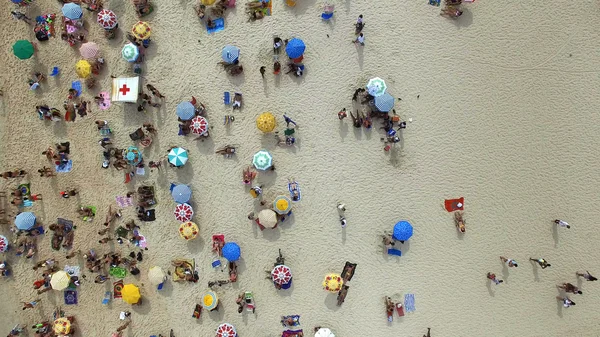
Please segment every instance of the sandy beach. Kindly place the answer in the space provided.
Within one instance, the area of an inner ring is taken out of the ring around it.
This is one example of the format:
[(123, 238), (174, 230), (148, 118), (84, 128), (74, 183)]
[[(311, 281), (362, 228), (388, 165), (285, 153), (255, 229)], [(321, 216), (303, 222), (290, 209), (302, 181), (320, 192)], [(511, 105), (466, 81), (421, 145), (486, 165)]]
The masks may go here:
[[(65, 260), (65, 251), (51, 250), (49, 233), (38, 238), (38, 252), (32, 260), (15, 256), (13, 250), (0, 255), (12, 267), (13, 277), (0, 279), (0, 333), (7, 334), (16, 323), (30, 325), (49, 318), (56, 305), (76, 318), (77, 336), (110, 336), (120, 324), (119, 311), (131, 310), (132, 325), (123, 336), (167, 335), (172, 328), (176, 337), (213, 336), (220, 323), (234, 324), (240, 337), (282, 336), (281, 315), (299, 314), (306, 337), (318, 326), (328, 327), (339, 337), (376, 336), (422, 336), (430, 326), (432, 337), (515, 336), (600, 336), (596, 311), (600, 301), (600, 284), (576, 279), (576, 270), (600, 275), (598, 216), (600, 117), (598, 40), (594, 28), (600, 24), (598, 2), (479, 1), (463, 5), (464, 13), (457, 21), (439, 16), (440, 8), (428, 5), (427, 1), (395, 1), (333, 0), (335, 14), (329, 22), (321, 21), (322, 2), (302, 0), (292, 9), (279, 0), (273, 1), (272, 16), (248, 23), (243, 1), (225, 14), (226, 29), (209, 36), (195, 14), (192, 0), (152, 0), (156, 10), (144, 19), (152, 26), (152, 45), (147, 49), (142, 82), (154, 84), (167, 98), (162, 106), (139, 113), (134, 105), (115, 103), (103, 112), (92, 103), (91, 114), (72, 123), (39, 121), (35, 107), (41, 103), (62, 110), (80, 53), (58, 37), (40, 44), (33, 58), (22, 61), (13, 55), (12, 44), (19, 39), (36, 40), (31, 25), (10, 19), (11, 2), (2, 0), (0, 83), (1, 170), (26, 169), (32, 192), (44, 195), (30, 209), (45, 226), (62, 217), (76, 222), (74, 249), (95, 249), (99, 253), (140, 251), (128, 244), (97, 244), (108, 205), (142, 183), (153, 184), (157, 190), (156, 222), (138, 222), (148, 243), (138, 277), (128, 275), (124, 281), (140, 286), (144, 303), (133, 307), (116, 298), (107, 306), (100, 302), (114, 280), (96, 285), (90, 272), (78, 289), (78, 305), (66, 305), (60, 290), (37, 295), (31, 284), (40, 277), (30, 269), (35, 262), (54, 256), (63, 265), (84, 265), (84, 258)], [(110, 121), (113, 141), (120, 149), (134, 144), (128, 135), (147, 121), (158, 127), (158, 138), (142, 153), (148, 161), (164, 157), (173, 145), (189, 149), (189, 161), (182, 169), (164, 167), (124, 185), (122, 171), (101, 169), (102, 149), (98, 144), (97, 119)], [(351, 119), (338, 120), (337, 111), (352, 108), (352, 94), (374, 77), (382, 77), (397, 100), (395, 108), (402, 120), (410, 121), (392, 150), (385, 152), (378, 119), (371, 130), (353, 128)], [(261, 208), (242, 182), (242, 170), (252, 164), (252, 155), (263, 148), (272, 153), (277, 170), (257, 175), (267, 201), (287, 192), (288, 177), (301, 185), (302, 200), (294, 205), (294, 215), (273, 230), (260, 230), (246, 215)], [(111, 91), (111, 76), (132, 76), (131, 65), (120, 57), (126, 34), (138, 20), (130, 1), (105, 0), (105, 6), (118, 14), (120, 31), (116, 39), (106, 40), (91, 11), (83, 13), (91, 41), (99, 44), (107, 66), (98, 78), (97, 90), (83, 90), (90, 101), (98, 91)], [(215, 289), (222, 303), (219, 312), (203, 311), (199, 320), (190, 317), (209, 281), (227, 278), (227, 273), (212, 269), (211, 235), (221, 233), (241, 246), (238, 282)], [(304, 77), (272, 74), (272, 37), (303, 39), (306, 44)], [(193, 96), (206, 105), (211, 137), (202, 142), (178, 135), (177, 105)], [(189, 184), (200, 236), (191, 242), (180, 238), (169, 187), (172, 182)], [(154, 265), (170, 271), (172, 258), (195, 258), (200, 279), (197, 284), (168, 281), (160, 292), (148, 282), (147, 271)], [(273, 135), (257, 131), (255, 117), (268, 110), (276, 116), (280, 133), (285, 129), (284, 112), (298, 123), (295, 147), (278, 147)], [(73, 170), (47, 179), (35, 172), (48, 163), (41, 152), (56, 142), (70, 141)], [(326, 273), (340, 273), (346, 260), (358, 264), (343, 306), (336, 306), (336, 295), (325, 291), (321, 284)], [(410, 220), (415, 230), (412, 238), (400, 246), (403, 257), (385, 255), (380, 235), (400, 220)], [(265, 276), (281, 250), (295, 277), (291, 290), (277, 290)], [(244, 74), (231, 78), (217, 64), (227, 43), (240, 47)], [(416, 310), (388, 324), (383, 299), (404, 300), (404, 294), (414, 294)], [(465, 197), (466, 234), (457, 234), (452, 215), (443, 208), (444, 199)], [(556, 298), (563, 281), (580, 286), (584, 295), (569, 295), (578, 305), (566, 309)], [(25, 11), (29, 17), (62, 11), (55, 0), (37, 0)], [(254, 292), (257, 313), (237, 313), (236, 297), (245, 290)], [(61, 76), (47, 79), (36, 92), (28, 89), (27, 81), (35, 71), (47, 73), (57, 65)], [(244, 107), (235, 111), (223, 104), (223, 91), (243, 92)], [(365, 17), (365, 47), (353, 44), (354, 24), (359, 13)], [(82, 222), (75, 211), (82, 205), (97, 205), (99, 214), (93, 222)], [(0, 225), (0, 234), (8, 236), (17, 208), (7, 204), (9, 225)], [(237, 153), (230, 159), (214, 153), (227, 144), (237, 145)], [(347, 228), (341, 229), (336, 204), (345, 203)], [(527, 260), (531, 257), (547, 259), (553, 266), (543, 270)], [(519, 268), (506, 268), (498, 257), (502, 255), (519, 260)], [(58, 192), (68, 188), (79, 188), (79, 196), (63, 200)], [(117, 226), (135, 217), (135, 207), (127, 207)], [(22, 311), (20, 302), (43, 299), (36, 308)], [(14, 190), (19, 180), (2, 180), (2, 191)], [(487, 271), (505, 280), (500, 286), (487, 281)], [(572, 228), (556, 228), (553, 219), (567, 220)], [(224, 115), (236, 115), (234, 124), (223, 126)], [(258, 71), (261, 66), (267, 67), (264, 81)]]

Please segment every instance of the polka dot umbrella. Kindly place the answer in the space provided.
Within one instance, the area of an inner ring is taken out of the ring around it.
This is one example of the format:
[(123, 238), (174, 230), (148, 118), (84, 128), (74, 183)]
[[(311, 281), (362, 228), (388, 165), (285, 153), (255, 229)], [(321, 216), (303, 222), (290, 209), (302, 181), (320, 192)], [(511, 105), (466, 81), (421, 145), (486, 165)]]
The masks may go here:
[(232, 325), (228, 323), (223, 323), (217, 328), (216, 333), (216, 337), (237, 337), (237, 333), (235, 327)]
[(151, 30), (149, 25), (147, 22), (139, 21), (137, 23), (133, 25), (132, 29), (132, 33), (136, 38), (140, 40), (144, 40), (148, 39), (151, 35)]
[(276, 126), (276, 121), (275, 117), (272, 113), (268, 112), (263, 113), (257, 117), (256, 122), (257, 128), (261, 131), (265, 133), (268, 133), (274, 130)]
[(333, 274), (328, 274), (325, 278), (323, 282), (323, 286), (325, 290), (332, 292), (338, 292), (341, 288), (343, 284), (343, 281), (340, 275), (331, 273)]
[(179, 232), (180, 236), (186, 240), (190, 240), (194, 239), (198, 236), (199, 232), (199, 228), (198, 227), (195, 223), (188, 221), (189, 222), (182, 223), (179, 228)]
[(71, 329), (71, 325), (70, 321), (66, 318), (62, 317), (55, 320), (53, 326), (54, 333), (61, 335), (64, 335), (70, 333)]
[(108, 30), (116, 28), (118, 24), (116, 14), (112, 11), (107, 9), (103, 9), (98, 13), (97, 18), (97, 22), (106, 30)]
[(195, 116), (191, 121), (190, 129), (192, 133), (197, 134), (201, 136), (206, 134), (208, 130), (208, 122), (204, 117), (200, 116)]
[(183, 204), (178, 204), (175, 209), (174, 214), (176, 219), (181, 222), (187, 222), (191, 220), (194, 214), (194, 212), (192, 206), (186, 203), (181, 203)]
[(284, 265), (279, 265), (274, 267), (274, 268), (271, 272), (271, 277), (274, 283), (278, 284), (279, 285), (284, 285), (289, 283), (292, 279), (292, 275), (291, 270), (288, 266)]

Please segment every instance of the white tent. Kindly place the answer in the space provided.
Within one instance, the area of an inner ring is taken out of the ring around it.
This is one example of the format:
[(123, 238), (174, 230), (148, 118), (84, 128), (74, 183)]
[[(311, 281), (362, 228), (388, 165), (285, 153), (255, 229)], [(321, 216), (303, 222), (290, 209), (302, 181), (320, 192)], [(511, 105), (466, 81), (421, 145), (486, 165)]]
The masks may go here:
[(112, 93), (111, 100), (114, 102), (125, 102), (136, 103), (138, 99), (139, 87), (139, 77), (130, 77), (128, 78), (114, 78), (112, 82)]

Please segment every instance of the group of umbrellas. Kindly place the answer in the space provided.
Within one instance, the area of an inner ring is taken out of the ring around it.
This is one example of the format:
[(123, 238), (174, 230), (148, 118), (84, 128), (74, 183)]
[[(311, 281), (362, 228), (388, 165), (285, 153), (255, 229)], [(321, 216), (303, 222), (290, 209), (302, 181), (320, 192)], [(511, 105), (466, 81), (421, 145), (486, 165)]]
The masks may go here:
[(197, 237), (199, 233), (199, 227), (193, 222), (191, 220), (194, 214), (193, 208), (189, 203), (192, 194), (192, 190), (188, 185), (182, 184), (177, 184), (172, 187), (171, 192), (174, 201), (178, 203), (174, 211), (175, 218), (180, 222), (179, 231), (180, 236), (186, 240), (191, 240)]
[[(147, 40), (151, 35), (151, 28), (147, 22), (140, 21), (133, 25), (131, 32), (134, 37), (140, 40)], [(138, 59), (140, 52), (138, 46), (132, 43), (127, 43), (123, 48), (121, 52), (122, 57), (128, 62), (134, 62)]]
[(393, 96), (386, 92), (387, 88), (384, 80), (377, 77), (370, 80), (369, 81), (366, 87), (369, 94), (374, 97), (374, 105), (377, 110), (381, 112), (388, 112), (392, 110), (394, 106), (395, 100)]
[(190, 126), (190, 131), (195, 134), (202, 136), (207, 134), (209, 125), (207, 119), (202, 116), (196, 116), (196, 107), (192, 103), (188, 101), (183, 102), (179, 103), (176, 109), (176, 113), (179, 118), (184, 121), (191, 121)]

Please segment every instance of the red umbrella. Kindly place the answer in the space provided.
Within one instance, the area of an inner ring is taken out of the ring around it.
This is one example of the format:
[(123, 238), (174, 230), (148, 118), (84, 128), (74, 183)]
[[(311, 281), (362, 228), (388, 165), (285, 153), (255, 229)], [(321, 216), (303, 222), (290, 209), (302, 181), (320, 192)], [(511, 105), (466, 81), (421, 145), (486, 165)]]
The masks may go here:
[(117, 25), (117, 18), (114, 12), (105, 8), (98, 13), (97, 18), (97, 22), (105, 29), (114, 29)]
[(282, 285), (286, 284), (290, 282), (292, 278), (291, 269), (288, 267), (284, 265), (278, 265), (272, 270), (271, 275), (273, 281), (277, 284)]
[(193, 134), (203, 135), (207, 133), (208, 129), (208, 123), (206, 119), (204, 117), (200, 116), (196, 116), (191, 120), (191, 124), (190, 128)]
[(194, 214), (192, 206), (186, 203), (182, 203), (184, 204), (178, 204), (176, 208), (175, 209), (174, 214), (177, 220), (181, 222), (187, 222), (191, 220)]
[(236, 330), (231, 324), (227, 323), (222, 323), (217, 329), (216, 333), (216, 337), (237, 337), (237, 333)]

